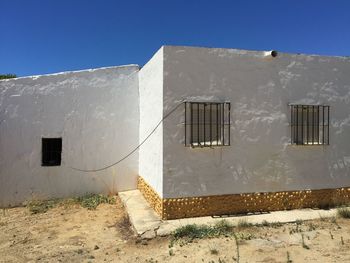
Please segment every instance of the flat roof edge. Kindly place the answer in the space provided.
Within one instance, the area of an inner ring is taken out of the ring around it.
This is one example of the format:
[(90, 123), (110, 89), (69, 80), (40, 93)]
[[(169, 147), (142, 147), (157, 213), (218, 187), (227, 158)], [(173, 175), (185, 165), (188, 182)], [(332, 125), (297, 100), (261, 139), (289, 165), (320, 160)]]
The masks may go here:
[(64, 71), (52, 73), (36, 75), (22, 76), (21, 77), (4, 79), (0, 80), (0, 82), (3, 81), (8, 81), (20, 79), (29, 78), (35, 79), (41, 77), (45, 77), (61, 75), (76, 73), (93, 72), (95, 71), (107, 69), (113, 69), (126, 68), (131, 67), (129, 68), (136, 67), (140, 68), (141, 67), (137, 64), (126, 64), (128, 65), (111, 66), (95, 68), (86, 69), (78, 70)]
[(168, 47), (185, 48), (202, 49), (225, 50), (230, 51), (234, 51), (238, 53), (243, 52), (268, 52), (274, 50), (275, 50), (279, 53), (288, 55), (297, 56), (306, 56), (330, 58), (335, 58), (350, 59), (350, 55), (348, 56), (342, 55), (329, 55), (317, 54), (297, 53), (285, 52), (277, 49), (263, 50), (243, 49), (236, 48), (220, 47), (200, 46), (179, 45), (162, 45), (162, 47)]

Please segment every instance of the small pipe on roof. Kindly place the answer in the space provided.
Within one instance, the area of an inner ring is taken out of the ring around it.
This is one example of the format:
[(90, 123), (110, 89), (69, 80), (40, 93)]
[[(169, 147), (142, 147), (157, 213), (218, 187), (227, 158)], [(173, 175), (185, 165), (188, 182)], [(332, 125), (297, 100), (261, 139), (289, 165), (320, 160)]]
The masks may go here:
[(266, 51), (264, 55), (265, 57), (270, 58), (274, 58), (278, 56), (278, 52), (276, 50), (272, 50), (270, 51)]

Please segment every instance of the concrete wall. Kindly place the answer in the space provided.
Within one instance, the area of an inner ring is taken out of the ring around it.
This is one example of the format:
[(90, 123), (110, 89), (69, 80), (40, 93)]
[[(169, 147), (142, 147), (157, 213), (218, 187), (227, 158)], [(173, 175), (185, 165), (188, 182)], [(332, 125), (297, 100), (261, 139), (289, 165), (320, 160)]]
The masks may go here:
[[(182, 99), (210, 101), (231, 101), (231, 147), (192, 149), (184, 146), (184, 106), (172, 114), (164, 121), (164, 158), (164, 198), (177, 197), (217, 195), (251, 192), (333, 188), (337, 187), (350, 186), (350, 58), (295, 55), (280, 53), (275, 59), (266, 57), (264, 52), (244, 51), (229, 49), (217, 49), (165, 46), (164, 51), (164, 114)], [(330, 105), (330, 146), (290, 146), (290, 114), (289, 103), (312, 104), (323, 104)]]
[[(146, 137), (149, 136), (157, 125), (163, 118), (163, 48), (161, 48), (144, 67), (140, 70), (139, 77), (140, 105), (140, 143), (145, 140)], [(162, 197), (163, 195), (163, 126), (162, 122), (150, 137), (149, 137), (141, 147), (139, 153), (139, 173), (150, 186)]]
[[(86, 173), (73, 170), (69, 167), (85, 169), (97, 169), (110, 164), (123, 157), (138, 145), (139, 112), (138, 91), (138, 65), (106, 68), (76, 72), (70, 72), (0, 81), (0, 206), (16, 205), (25, 200), (33, 198), (43, 198), (79, 195), (89, 192), (111, 192), (121, 190), (135, 189), (138, 172), (138, 156), (137, 152), (118, 165), (107, 170), (93, 173)], [(62, 165), (53, 167), (41, 167), (41, 137), (62, 137), (63, 141), (62, 160)]]

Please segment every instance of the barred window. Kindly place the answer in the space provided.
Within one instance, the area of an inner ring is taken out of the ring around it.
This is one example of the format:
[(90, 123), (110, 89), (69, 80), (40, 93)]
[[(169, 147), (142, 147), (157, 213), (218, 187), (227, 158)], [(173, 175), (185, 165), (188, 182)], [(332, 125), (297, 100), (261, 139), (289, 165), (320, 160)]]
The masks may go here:
[(322, 105), (290, 105), (291, 115), (291, 143), (298, 145), (329, 145), (329, 121), (330, 107)]
[(229, 102), (220, 103), (214, 102), (185, 102), (185, 146), (198, 147), (228, 146), (230, 145), (230, 108), (231, 106)]
[(62, 141), (62, 138), (42, 138), (42, 166), (60, 166), (61, 164)]

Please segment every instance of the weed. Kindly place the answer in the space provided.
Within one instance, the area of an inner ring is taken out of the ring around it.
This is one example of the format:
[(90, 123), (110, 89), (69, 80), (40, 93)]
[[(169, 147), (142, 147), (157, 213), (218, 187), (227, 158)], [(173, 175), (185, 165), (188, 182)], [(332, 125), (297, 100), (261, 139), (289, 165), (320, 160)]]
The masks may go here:
[(293, 262), (290, 258), (290, 254), (288, 250), (287, 253), (287, 263), (292, 263)]
[(276, 221), (278, 222), (272, 222), (271, 221), (270, 226), (274, 228), (280, 227), (284, 224), (283, 223)]
[(226, 221), (222, 220), (212, 226), (191, 224), (184, 226), (181, 227), (176, 229), (172, 234), (173, 241), (174, 240), (180, 240), (178, 239), (184, 238), (190, 240), (204, 238), (216, 237), (221, 236), (230, 236), (231, 234), (232, 226), (228, 223)]
[(78, 203), (76, 199), (77, 198), (66, 198), (68, 199), (63, 199), (59, 200), (58, 204), (61, 206), (65, 207), (63, 208), (68, 208), (72, 206), (77, 205)]
[(173, 236), (175, 240), (182, 238), (187, 238), (191, 239), (207, 237), (212, 235), (211, 227), (203, 225), (200, 226), (195, 224), (191, 224), (179, 228), (174, 231)]
[(326, 221), (327, 218), (319, 213), (319, 217), (321, 221)]
[(295, 228), (293, 227), (289, 230), (289, 234), (299, 233), (300, 231), (300, 233), (303, 232), (302, 229), (301, 229), (299, 224), (297, 224)]
[(305, 249), (310, 249), (310, 247), (309, 246), (305, 244), (304, 237), (303, 233), (301, 236), (302, 238), (302, 247)]
[(261, 224), (261, 225), (266, 227), (270, 226), (270, 224), (267, 220), (263, 220)]
[(104, 203), (112, 204), (115, 203), (115, 198), (99, 194), (88, 194), (81, 197), (64, 199), (60, 199), (38, 200), (32, 200), (27, 203), (27, 207), (32, 214), (45, 213), (50, 209), (55, 207), (59, 205), (66, 207), (76, 204), (80, 204), (81, 206), (91, 210), (96, 208), (99, 204)]
[(112, 197), (107, 196), (99, 194), (88, 194), (86, 195), (81, 197), (77, 197), (76, 199), (77, 201), (81, 206), (90, 210), (92, 210), (96, 209), (99, 204), (105, 203), (109, 204), (113, 204), (115, 203), (115, 199)]
[(221, 220), (215, 223), (214, 228), (218, 231), (220, 235), (225, 235), (230, 233), (233, 228), (233, 227), (230, 223), (225, 220)]
[(312, 223), (310, 222), (308, 225), (308, 230), (311, 231), (315, 230), (316, 228), (316, 226)]
[(236, 235), (239, 240), (250, 240), (254, 238), (256, 237), (254, 235), (250, 233), (246, 233), (238, 232)]
[(241, 228), (247, 228), (253, 226), (253, 224), (248, 222), (248, 221), (244, 219), (240, 219), (237, 224), (238, 227)]
[(50, 209), (55, 207), (59, 203), (59, 199), (52, 199), (50, 200), (42, 200), (44, 201), (38, 200), (34, 200), (30, 201), (27, 203), (27, 207), (31, 213), (31, 214), (35, 214), (44, 213), (48, 211)]
[(303, 221), (300, 219), (298, 219), (295, 221), (296, 225), (302, 225)]
[(271, 222), (271, 223), (266, 220), (264, 220), (260, 223), (262, 224), (256, 224), (257, 227), (263, 226), (264, 227), (268, 227), (277, 228), (282, 226), (283, 224), (280, 222)]
[(338, 217), (350, 219), (350, 209), (348, 208), (338, 208), (337, 211), (337, 215)]
[(116, 226), (120, 232), (122, 236), (126, 239), (131, 236), (133, 235), (133, 233), (130, 221), (128, 215), (125, 213), (122, 217), (114, 226)]

